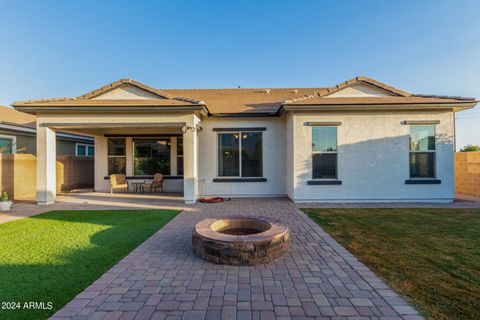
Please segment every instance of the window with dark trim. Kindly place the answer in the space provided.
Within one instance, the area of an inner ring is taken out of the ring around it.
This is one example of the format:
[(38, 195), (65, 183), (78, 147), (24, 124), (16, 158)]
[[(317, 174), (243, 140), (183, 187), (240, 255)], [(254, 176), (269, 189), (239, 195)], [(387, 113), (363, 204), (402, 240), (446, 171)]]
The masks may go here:
[(184, 161), (183, 150), (183, 137), (178, 137), (177, 140), (177, 175), (178, 175), (182, 176), (183, 174), (184, 164), (183, 166)]
[(337, 179), (337, 126), (319, 126), (317, 127), (312, 127), (312, 179)]
[(108, 138), (108, 175), (115, 174), (126, 174), (126, 138)]
[(435, 163), (436, 159), (435, 132), (435, 125), (410, 125), (410, 156), (409, 154), (410, 162), (410, 178), (435, 178)]
[(171, 142), (170, 138), (133, 138), (133, 150), (134, 154), (133, 158), (134, 166), (133, 175), (153, 175), (157, 173), (161, 173), (165, 175), (170, 175), (170, 162)]
[(218, 177), (263, 177), (262, 140), (262, 132), (258, 132), (238, 131), (240, 132), (218, 133)]

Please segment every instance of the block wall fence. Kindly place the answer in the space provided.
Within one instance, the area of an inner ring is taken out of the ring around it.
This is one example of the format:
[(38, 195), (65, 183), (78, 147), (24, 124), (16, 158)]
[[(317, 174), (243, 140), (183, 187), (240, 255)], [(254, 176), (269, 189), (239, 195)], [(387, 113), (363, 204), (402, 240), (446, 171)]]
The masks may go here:
[[(36, 195), (36, 156), (29, 154), (0, 154), (0, 192), (6, 191), (11, 199), (16, 200), (34, 200)], [(57, 156), (56, 163), (56, 180), (57, 192), (83, 188), (93, 188), (94, 180), (94, 161), (93, 157), (62, 156)]]
[(480, 152), (455, 152), (455, 193), (473, 196), (480, 197)]

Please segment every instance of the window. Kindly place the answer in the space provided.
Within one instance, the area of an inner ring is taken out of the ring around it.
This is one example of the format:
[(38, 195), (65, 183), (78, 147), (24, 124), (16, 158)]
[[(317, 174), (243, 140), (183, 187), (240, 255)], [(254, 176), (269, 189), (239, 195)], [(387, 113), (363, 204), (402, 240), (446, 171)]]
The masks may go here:
[(410, 178), (435, 178), (435, 125), (412, 125), (410, 128)]
[(178, 137), (177, 140), (177, 175), (183, 176), (183, 164), (184, 160), (183, 155), (183, 137)]
[(218, 176), (223, 177), (262, 177), (262, 132), (236, 132), (232, 133), (218, 133)]
[(16, 137), (12, 136), (0, 136), (0, 154), (10, 154), (15, 152), (15, 149)]
[(170, 147), (171, 145), (170, 138), (147, 138), (143, 139), (133, 139), (134, 159), (134, 175), (152, 175), (156, 173), (161, 173), (166, 175), (170, 175)]
[(337, 127), (332, 127), (322, 126), (320, 127), (312, 127), (312, 179), (337, 179)]
[(108, 138), (108, 175), (115, 174), (126, 174), (126, 142), (125, 138)]
[(94, 156), (94, 146), (90, 145), (82, 144), (78, 144), (77, 142), (76, 147), (76, 156)]

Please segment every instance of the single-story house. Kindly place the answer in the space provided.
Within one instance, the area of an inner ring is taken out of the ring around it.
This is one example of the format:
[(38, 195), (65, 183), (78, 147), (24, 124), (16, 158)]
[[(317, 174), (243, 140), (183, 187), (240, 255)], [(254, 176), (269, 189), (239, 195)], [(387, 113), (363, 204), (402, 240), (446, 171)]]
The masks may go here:
[[(10, 107), (0, 106), (0, 153), (8, 154), (11, 153), (36, 154), (36, 116), (20, 112)], [(94, 139), (91, 137), (63, 132), (56, 132), (56, 154), (61, 155), (94, 156)]]
[(454, 200), (454, 170), (455, 112), (475, 107), (477, 100), (470, 98), (412, 94), (366, 77), (358, 77), (329, 88), (246, 88), (224, 89), (156, 89), (130, 79), (123, 79), (77, 97), (19, 101), (13, 104), (16, 110), (37, 115), (37, 200), (39, 204), (52, 204), (55, 200), (55, 131), (69, 130), (93, 136), (95, 141), (95, 191), (109, 191), (109, 174), (124, 173), (131, 180), (149, 179), (156, 171), (167, 175), (168, 189), (183, 191), (185, 203), (193, 203), (202, 196), (256, 197), (287, 196), (296, 202), (391, 201), (415, 201), (448, 202)]

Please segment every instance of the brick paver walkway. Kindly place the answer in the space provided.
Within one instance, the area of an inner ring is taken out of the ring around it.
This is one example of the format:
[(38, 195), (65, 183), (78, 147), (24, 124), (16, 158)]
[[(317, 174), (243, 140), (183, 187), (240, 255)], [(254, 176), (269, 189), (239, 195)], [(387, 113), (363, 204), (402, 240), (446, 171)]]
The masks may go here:
[[(198, 204), (185, 210), (167, 225), (138, 247), (52, 317), (55, 319), (265, 319), (422, 319), (420, 315), (367, 268), (299, 210), (295, 204), (286, 199), (236, 199), (220, 204)], [(253, 267), (237, 267), (212, 264), (196, 257), (192, 252), (191, 241), (191, 231), (196, 222), (207, 217), (221, 217), (238, 214), (247, 215), (269, 215), (279, 218), (290, 226), (294, 245), (290, 252), (275, 263)]]

